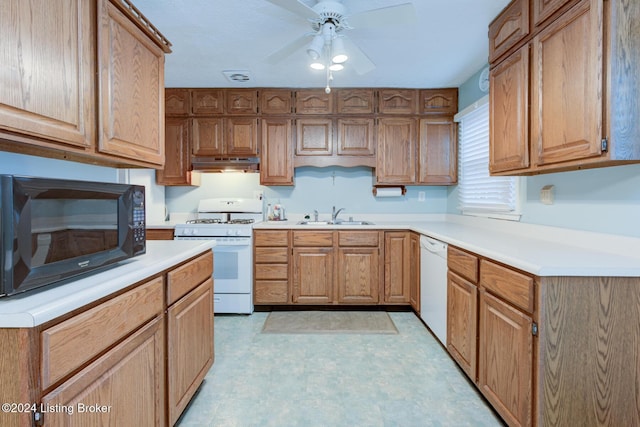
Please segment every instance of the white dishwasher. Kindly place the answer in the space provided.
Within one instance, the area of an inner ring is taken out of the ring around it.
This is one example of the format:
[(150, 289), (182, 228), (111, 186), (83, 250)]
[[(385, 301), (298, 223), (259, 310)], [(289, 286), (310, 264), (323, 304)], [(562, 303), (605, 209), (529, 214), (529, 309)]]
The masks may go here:
[(427, 236), (421, 235), (420, 242), (421, 249), (420, 260), (420, 315), (422, 319), (444, 346), (446, 346), (447, 300), (447, 243), (442, 242), (431, 238)]

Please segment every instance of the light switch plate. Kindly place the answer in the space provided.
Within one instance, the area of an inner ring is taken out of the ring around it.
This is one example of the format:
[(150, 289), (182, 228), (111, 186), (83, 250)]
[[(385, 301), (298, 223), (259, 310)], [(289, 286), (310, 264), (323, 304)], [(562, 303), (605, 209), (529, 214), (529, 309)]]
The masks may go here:
[(540, 200), (543, 204), (550, 205), (554, 203), (554, 186), (552, 185), (545, 185), (540, 191)]
[(425, 193), (424, 191), (419, 191), (418, 194), (418, 201), (423, 202), (426, 200)]

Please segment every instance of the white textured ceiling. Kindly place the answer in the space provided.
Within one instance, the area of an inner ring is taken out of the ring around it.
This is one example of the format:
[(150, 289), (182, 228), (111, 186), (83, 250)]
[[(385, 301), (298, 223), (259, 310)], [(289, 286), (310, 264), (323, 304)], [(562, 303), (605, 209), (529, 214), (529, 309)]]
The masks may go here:
[[(268, 64), (267, 57), (288, 43), (310, 31), (310, 24), (303, 18), (264, 0), (132, 0), (136, 6), (171, 42), (173, 52), (166, 57), (165, 87), (325, 87), (325, 72), (311, 70), (308, 66), (309, 60), (303, 47), (284, 60), (274, 65)], [(417, 17), (416, 24), (408, 25), (348, 30), (347, 34), (377, 66), (373, 71), (360, 76), (350, 66), (339, 72), (335, 72), (332, 87), (388, 87), (431, 88), (459, 86), (487, 62), (488, 50), (487, 32), (489, 24), (510, 0), (412, 0)], [(351, 15), (365, 10), (405, 3), (411, 0), (342, 0)], [(248, 70), (252, 79), (246, 83), (230, 82), (223, 74), (223, 70)], [(313, 6), (316, 0), (302, 0), (306, 5)]]

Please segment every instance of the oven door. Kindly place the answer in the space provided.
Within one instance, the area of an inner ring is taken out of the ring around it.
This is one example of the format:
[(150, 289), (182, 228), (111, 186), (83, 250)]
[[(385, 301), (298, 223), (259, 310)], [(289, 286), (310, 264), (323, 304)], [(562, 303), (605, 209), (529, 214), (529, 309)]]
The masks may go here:
[(213, 275), (214, 281), (214, 289), (215, 293), (250, 293), (252, 285), (252, 251), (250, 242), (245, 245), (238, 245), (226, 246), (221, 242), (214, 247), (214, 271)]

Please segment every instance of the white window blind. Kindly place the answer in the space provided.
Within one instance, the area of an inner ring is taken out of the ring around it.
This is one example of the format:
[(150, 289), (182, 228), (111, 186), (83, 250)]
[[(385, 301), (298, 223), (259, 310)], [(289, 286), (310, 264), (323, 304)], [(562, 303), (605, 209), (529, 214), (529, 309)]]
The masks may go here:
[(459, 209), (465, 214), (501, 217), (507, 219), (519, 219), (519, 180), (515, 177), (501, 177), (489, 176), (489, 103), (483, 100), (468, 111), (464, 111), (456, 117), (459, 121), (459, 182), (458, 189)]

